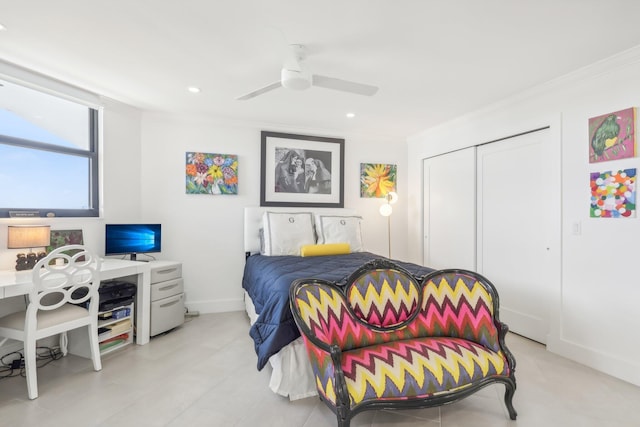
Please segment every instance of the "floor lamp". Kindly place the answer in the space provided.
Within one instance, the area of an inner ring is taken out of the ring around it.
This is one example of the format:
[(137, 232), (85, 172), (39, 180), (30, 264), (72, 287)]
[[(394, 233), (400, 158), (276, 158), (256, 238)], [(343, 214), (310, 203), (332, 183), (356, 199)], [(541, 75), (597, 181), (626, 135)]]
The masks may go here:
[(388, 258), (391, 258), (391, 234), (390, 219), (393, 209), (391, 205), (396, 203), (398, 199), (398, 196), (396, 192), (389, 192), (385, 197), (385, 204), (381, 205), (379, 211), (382, 216), (387, 217), (388, 239)]

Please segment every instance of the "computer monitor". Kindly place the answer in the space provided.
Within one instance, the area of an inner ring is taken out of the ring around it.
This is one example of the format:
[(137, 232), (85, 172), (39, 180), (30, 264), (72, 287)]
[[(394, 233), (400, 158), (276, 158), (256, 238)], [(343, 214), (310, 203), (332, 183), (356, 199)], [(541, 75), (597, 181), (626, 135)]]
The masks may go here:
[(136, 254), (141, 253), (154, 253), (161, 252), (161, 224), (105, 224), (105, 255), (129, 255), (131, 260), (136, 260)]

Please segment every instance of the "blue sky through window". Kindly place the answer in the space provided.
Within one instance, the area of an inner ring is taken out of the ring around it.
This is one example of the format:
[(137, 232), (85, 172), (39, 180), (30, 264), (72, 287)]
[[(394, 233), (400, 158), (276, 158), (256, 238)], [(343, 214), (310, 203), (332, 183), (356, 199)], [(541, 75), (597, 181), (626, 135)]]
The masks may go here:
[[(89, 204), (89, 162), (87, 158), (9, 145), (0, 144), (0, 208), (39, 209), (51, 208), (64, 209), (87, 209)], [(0, 110), (0, 134), (59, 146), (77, 148), (73, 144), (34, 124), (14, 113), (6, 110)]]

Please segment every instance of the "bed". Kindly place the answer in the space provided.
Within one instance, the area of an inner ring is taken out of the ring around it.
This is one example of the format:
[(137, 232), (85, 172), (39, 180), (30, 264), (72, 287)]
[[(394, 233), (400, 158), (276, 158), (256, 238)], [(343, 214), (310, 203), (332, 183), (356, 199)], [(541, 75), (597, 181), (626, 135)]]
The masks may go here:
[[(294, 279), (314, 277), (339, 282), (344, 279), (357, 268), (370, 260), (383, 257), (363, 250), (363, 246), (350, 235), (350, 248), (356, 252), (320, 256), (278, 255), (265, 256), (264, 244), (275, 246), (273, 236), (280, 230), (265, 230), (263, 218), (266, 211), (275, 217), (290, 214), (298, 220), (311, 213), (314, 229), (326, 231), (318, 235), (317, 242), (329, 244), (327, 230), (333, 221), (338, 220), (359, 233), (360, 219), (353, 210), (341, 209), (277, 208), (249, 207), (245, 209), (244, 228), (244, 244), (246, 259), (242, 285), (244, 290), (245, 306), (251, 324), (250, 335), (254, 341), (257, 358), (257, 367), (259, 371), (269, 364), (272, 369), (269, 387), (276, 393), (294, 400), (316, 395), (316, 385), (299, 332), (294, 322), (289, 305), (289, 286)], [(395, 261), (415, 275), (422, 276), (434, 270), (414, 264)], [(300, 240), (311, 246), (310, 237), (301, 234)], [(327, 223), (318, 223), (319, 218), (326, 219)], [(314, 234), (313, 243), (317, 240)]]

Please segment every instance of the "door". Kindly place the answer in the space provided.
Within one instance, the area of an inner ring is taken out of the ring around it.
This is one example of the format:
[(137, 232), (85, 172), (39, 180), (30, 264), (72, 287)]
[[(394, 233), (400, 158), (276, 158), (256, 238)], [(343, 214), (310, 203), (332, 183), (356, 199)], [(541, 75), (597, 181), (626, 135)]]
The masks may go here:
[(475, 270), (476, 222), (476, 183), (476, 160), (475, 147), (468, 148), (423, 160), (424, 191), (423, 222), (424, 233), (423, 262), (425, 266), (438, 269), (447, 268), (458, 268)]
[(549, 332), (551, 308), (553, 304), (554, 286), (559, 286), (559, 274), (552, 261), (552, 253), (559, 251), (559, 231), (556, 219), (560, 216), (559, 185), (555, 178), (554, 163), (550, 153), (551, 133), (548, 128), (477, 147), (477, 269), (495, 285), (498, 290), (500, 299), (500, 319), (508, 325), (510, 330), (545, 344)]

